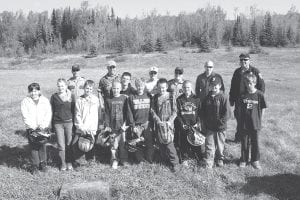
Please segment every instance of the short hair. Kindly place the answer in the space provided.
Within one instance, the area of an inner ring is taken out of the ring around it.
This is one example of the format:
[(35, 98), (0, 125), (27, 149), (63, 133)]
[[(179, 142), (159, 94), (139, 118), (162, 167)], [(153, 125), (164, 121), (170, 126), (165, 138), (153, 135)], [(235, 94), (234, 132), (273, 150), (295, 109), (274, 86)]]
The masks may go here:
[(95, 84), (93, 80), (86, 80), (84, 84), (84, 88), (86, 88), (88, 86), (94, 87)]
[(183, 83), (183, 85), (191, 84), (192, 86), (192, 82), (188, 80), (185, 80)]
[(56, 83), (63, 82), (67, 85), (67, 83), (66, 79), (62, 78), (60, 78), (56, 81), (58, 82)]
[(112, 82), (112, 86), (116, 85), (117, 84), (122, 85), (120, 81), (119, 80), (115, 80)]
[(144, 78), (137, 78), (135, 81), (135, 86), (137, 87), (139, 85), (145, 85), (146, 82)]
[(246, 81), (251, 82), (256, 84), (257, 82), (257, 78), (254, 74), (250, 72), (249, 74), (249, 72), (245, 74)]
[(124, 72), (121, 77), (128, 76), (131, 78), (132, 74), (131, 76), (131, 73), (127, 72)]
[(167, 79), (163, 78), (161, 78), (157, 81), (157, 85), (165, 83), (168, 84), (168, 83)]
[(31, 92), (35, 89), (39, 91), (40, 91), (40, 85), (37, 83), (30, 83), (32, 84), (28, 85), (28, 92)]

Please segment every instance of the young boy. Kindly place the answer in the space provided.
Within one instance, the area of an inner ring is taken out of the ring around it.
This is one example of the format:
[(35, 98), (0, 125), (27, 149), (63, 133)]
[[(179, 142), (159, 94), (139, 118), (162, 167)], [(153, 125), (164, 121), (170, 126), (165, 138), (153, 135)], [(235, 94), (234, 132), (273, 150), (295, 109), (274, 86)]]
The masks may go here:
[(121, 82), (122, 88), (120, 94), (124, 94), (124, 95), (128, 96), (132, 95), (136, 93), (136, 91), (131, 85), (131, 73), (127, 72), (124, 72), (121, 77)]
[[(75, 107), (75, 122), (76, 132), (75, 136), (73, 140), (73, 154), (76, 165), (78, 165), (77, 168), (80, 164), (79, 162), (80, 158), (86, 153), (79, 149), (78, 144), (79, 138), (80, 136), (89, 135), (90, 135), (93, 139), (96, 134), (97, 128), (98, 130), (99, 110), (99, 100), (93, 93), (94, 88), (95, 84), (92, 80), (87, 80), (84, 85), (84, 94), (77, 99)], [(87, 157), (92, 156), (93, 152), (92, 150), (86, 154)]]
[(85, 78), (81, 77), (80, 74), (80, 65), (76, 64), (72, 66), (72, 75), (73, 75), (68, 81), (68, 88), (72, 93), (72, 102), (74, 102), (75, 104), (76, 99), (80, 97), (80, 96), (84, 94), (84, 89)]
[[(114, 141), (111, 147), (111, 162), (113, 170), (118, 168), (118, 159), (122, 165), (126, 163), (128, 158), (128, 154), (125, 148), (125, 129), (126, 109), (127, 97), (120, 94), (121, 88), (121, 83), (115, 80), (112, 84), (112, 89), (113, 97), (105, 99), (105, 123), (104, 123), (106, 131), (112, 132), (111, 137), (114, 137)], [(119, 150), (119, 159), (117, 153), (118, 148)]]
[(224, 155), (225, 137), (225, 133), (227, 126), (227, 121), (229, 117), (230, 110), (227, 98), (221, 91), (222, 84), (222, 80), (218, 77), (213, 77), (209, 83), (209, 88), (210, 92), (208, 94), (204, 99), (202, 103), (201, 114), (203, 121), (203, 127), (206, 134), (206, 138), (205, 145), (206, 152), (205, 163), (207, 168), (212, 168), (214, 164), (215, 157), (216, 155), (216, 162), (217, 166), (222, 167), (223, 165)]
[[(245, 79), (247, 88), (247, 92), (242, 95), (240, 99), (241, 107), (241, 120), (240, 118), (242, 134), (241, 145), (241, 150), (240, 167), (245, 167), (247, 162), (249, 161), (249, 157), (251, 157), (251, 162), (252, 166), (256, 169), (261, 169), (259, 161), (260, 157), (259, 144), (259, 133), (261, 126), (262, 116), (266, 107), (266, 104), (263, 93), (255, 88), (257, 81), (257, 77), (252, 73), (250, 72), (245, 75)], [(251, 154), (249, 151), (251, 148)]]
[(192, 158), (196, 158), (199, 162), (202, 157), (203, 152), (204, 154), (204, 147), (198, 146), (193, 146), (187, 142), (187, 131), (189, 127), (194, 127), (201, 128), (200, 119), (200, 109), (201, 105), (200, 103), (200, 99), (196, 97), (196, 95), (192, 93), (192, 83), (189, 81), (183, 81), (183, 94), (178, 97), (176, 102), (177, 104), (177, 111), (178, 127), (181, 128), (176, 132), (180, 134), (175, 137), (177, 139), (176, 144), (179, 148), (179, 150), (181, 161), (184, 165), (188, 165), (188, 159)]
[[(152, 158), (154, 150), (152, 140), (153, 140), (149, 125), (150, 107), (150, 99), (149, 95), (145, 93), (145, 79), (136, 79), (135, 84), (137, 89), (137, 93), (128, 97), (128, 104), (127, 114), (128, 124), (131, 128), (131, 137), (128, 139), (138, 139), (137, 137), (141, 138), (145, 144), (145, 154), (146, 160), (150, 163), (152, 163)], [(134, 155), (138, 163), (144, 160), (143, 152), (137, 150)], [(139, 130), (142, 130), (141, 133), (139, 133)]]
[(158, 142), (159, 146), (160, 154), (162, 161), (169, 165), (172, 172), (176, 172), (176, 167), (179, 162), (175, 147), (173, 142), (174, 136), (174, 120), (176, 116), (176, 102), (174, 97), (167, 91), (168, 87), (168, 83), (166, 79), (162, 78), (158, 80), (157, 85), (159, 93), (154, 96), (152, 104), (151, 113), (154, 123), (154, 129), (158, 138)]

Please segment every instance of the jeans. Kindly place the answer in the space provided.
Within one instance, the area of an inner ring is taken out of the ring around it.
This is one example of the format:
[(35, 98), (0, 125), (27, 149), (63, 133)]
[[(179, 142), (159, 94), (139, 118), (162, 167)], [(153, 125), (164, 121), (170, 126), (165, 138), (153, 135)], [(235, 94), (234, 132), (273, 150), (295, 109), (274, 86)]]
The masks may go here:
[[(248, 162), (249, 160), (252, 162), (259, 161), (260, 159), (259, 140), (259, 131), (257, 130), (250, 130), (252, 131), (246, 130), (242, 130), (241, 133), (241, 157), (240, 162)], [(251, 151), (251, 155), (250, 153)]]
[(240, 117), (241, 113), (241, 105), (239, 105), (236, 101), (235, 105), (234, 114), (236, 120), (237, 126), (235, 136), (235, 141), (240, 141), (241, 139), (241, 126), (240, 128), (241, 124), (240, 126), (241, 122), (240, 124), (241, 115)]
[(59, 152), (59, 156), (61, 160), (61, 165), (64, 166), (65, 166), (66, 163), (71, 163), (73, 160), (72, 155), (72, 151), (71, 147), (72, 139), (73, 136), (72, 131), (73, 124), (72, 122), (68, 122), (66, 123), (54, 124), (54, 128), (56, 133), (57, 139), (58, 148)]
[(179, 162), (179, 161), (175, 147), (173, 142), (172, 142), (168, 144), (163, 144), (159, 143), (159, 148), (161, 159), (162, 162), (168, 164), (169, 164), (174, 167), (175, 166), (180, 163)]
[(206, 153), (206, 157), (205, 159), (207, 164), (212, 165), (213, 165), (215, 157), (216, 157), (217, 160), (224, 160), (224, 156), (225, 138), (226, 138), (225, 131), (216, 131), (206, 130), (206, 138), (205, 143)]
[(111, 160), (121, 160), (119, 161), (124, 162), (128, 160), (128, 153), (125, 147), (125, 133), (123, 133), (118, 135), (114, 138), (112, 145), (111, 143), (111, 145), (110, 150), (111, 148)]
[[(33, 166), (34, 165), (38, 167), (41, 162), (46, 162), (47, 158), (46, 150), (46, 146), (45, 144), (41, 144), (31, 143), (29, 140), (29, 143), (31, 154)], [(27, 130), (27, 134), (29, 134), (29, 130)]]

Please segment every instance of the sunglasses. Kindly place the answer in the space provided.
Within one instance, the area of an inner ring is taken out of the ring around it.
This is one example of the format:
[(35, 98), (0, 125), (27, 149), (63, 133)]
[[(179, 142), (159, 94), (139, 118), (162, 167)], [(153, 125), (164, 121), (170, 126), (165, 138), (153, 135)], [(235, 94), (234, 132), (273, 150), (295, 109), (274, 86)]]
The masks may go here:
[(111, 66), (107, 66), (111, 69), (113, 69), (117, 67), (113, 65)]
[(250, 59), (240, 59), (240, 61), (248, 61)]
[(150, 74), (156, 74), (158, 73), (154, 71), (150, 71)]
[(213, 66), (205, 66), (208, 68), (213, 68)]
[(184, 73), (180, 71), (175, 71), (175, 75), (176, 74), (182, 75)]

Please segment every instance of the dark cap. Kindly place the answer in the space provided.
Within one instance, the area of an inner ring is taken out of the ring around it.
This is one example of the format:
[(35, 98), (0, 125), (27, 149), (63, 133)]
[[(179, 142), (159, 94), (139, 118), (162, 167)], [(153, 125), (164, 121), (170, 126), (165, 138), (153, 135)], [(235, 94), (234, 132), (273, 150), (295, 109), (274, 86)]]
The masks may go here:
[(222, 82), (221, 78), (217, 76), (213, 76), (209, 81), (209, 85), (213, 85), (214, 86), (220, 84), (221, 86)]
[(176, 67), (175, 70), (175, 74), (177, 72), (181, 74), (184, 72), (183, 68), (181, 67)]
[(76, 64), (72, 66), (72, 71), (80, 71), (80, 65)]
[(250, 59), (250, 55), (247, 53), (241, 53), (239, 57), (241, 59)]

